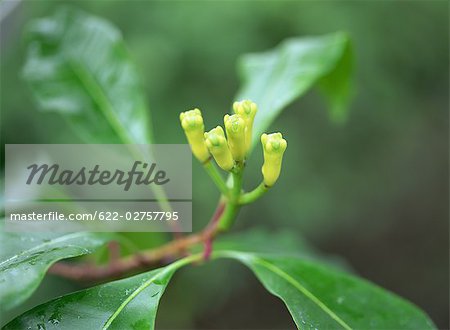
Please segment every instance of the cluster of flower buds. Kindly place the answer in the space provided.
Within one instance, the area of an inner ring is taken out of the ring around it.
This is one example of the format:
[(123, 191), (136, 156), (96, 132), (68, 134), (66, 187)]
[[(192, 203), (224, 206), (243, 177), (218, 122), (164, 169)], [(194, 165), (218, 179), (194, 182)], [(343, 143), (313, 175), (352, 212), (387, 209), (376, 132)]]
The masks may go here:
[[(207, 132), (204, 131), (204, 125), (202, 116), (199, 109), (195, 109), (184, 112), (180, 114), (180, 121), (192, 150), (193, 154), (200, 162), (205, 163), (210, 160), (210, 154), (212, 155), (219, 167), (226, 171), (231, 171), (235, 165), (244, 161), (251, 147), (253, 122), (257, 111), (257, 105), (253, 102), (248, 100), (244, 100), (239, 102), (234, 102), (233, 107), (234, 115), (225, 115), (224, 120), (225, 131), (220, 125)], [(281, 133), (275, 133), (271, 134), (262, 134), (261, 139), (264, 155), (264, 164), (262, 167), (262, 172), (265, 186), (270, 187), (276, 182), (280, 174), (283, 154), (287, 146), (287, 142), (282, 137)]]

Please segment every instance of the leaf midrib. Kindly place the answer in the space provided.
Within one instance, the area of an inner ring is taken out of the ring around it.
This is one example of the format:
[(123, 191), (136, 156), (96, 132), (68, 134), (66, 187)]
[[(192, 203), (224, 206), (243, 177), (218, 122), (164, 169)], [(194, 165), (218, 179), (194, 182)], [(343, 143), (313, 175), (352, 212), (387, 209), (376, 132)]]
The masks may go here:
[[(66, 60), (69, 66), (86, 91), (93, 101), (98, 107), (101, 113), (109, 124), (111, 128), (115, 131), (121, 141), (126, 144), (134, 144), (133, 140), (128, 131), (124, 128), (117, 115), (113, 104), (109, 100), (106, 92), (95, 76), (90, 70), (86, 69), (84, 64), (72, 59), (68, 56)], [(170, 205), (168, 207), (162, 200), (167, 199), (165, 192), (161, 187), (152, 185), (151, 189), (155, 194), (161, 207), (169, 211), (171, 210)]]
[(329, 308), (318, 298), (311, 292), (307, 289), (291, 276), (278, 267), (270, 263), (263, 259), (259, 258), (254, 258), (254, 263), (266, 268), (267, 269), (276, 274), (293, 286), (309, 299), (313, 302), (319, 307), (334, 320), (345, 329), (352, 330), (352, 328), (344, 321)]
[[(134, 290), (132, 294), (126, 298), (116, 310), (106, 321), (102, 328), (102, 330), (108, 329), (117, 317), (130, 302), (145, 289), (156, 280), (161, 276), (169, 274), (179, 268), (197, 259), (198, 259), (199, 255), (193, 255), (180, 260), (179, 260), (167, 266), (163, 269), (157, 274), (152, 277), (139, 286), (136, 290)], [(153, 325), (151, 329), (155, 328)], [(162, 295), (162, 292), (158, 293)]]
[(97, 105), (105, 118), (111, 127), (125, 144), (132, 144), (132, 140), (128, 133), (117, 118), (113, 105), (109, 101), (103, 88), (98, 82), (93, 74), (89, 70), (85, 69), (83, 64), (80, 64), (73, 59), (67, 58), (67, 62), (75, 75), (84, 87), (87, 93)]
[(104, 330), (109, 328), (112, 323), (122, 311), (131, 300), (133, 299), (152, 283), (157, 279), (160, 275), (165, 274), (165, 271), (161, 271), (161, 272), (155, 275), (145, 282), (134, 291), (131, 295), (126, 298), (116, 310), (107, 320), (103, 326), (102, 329)]

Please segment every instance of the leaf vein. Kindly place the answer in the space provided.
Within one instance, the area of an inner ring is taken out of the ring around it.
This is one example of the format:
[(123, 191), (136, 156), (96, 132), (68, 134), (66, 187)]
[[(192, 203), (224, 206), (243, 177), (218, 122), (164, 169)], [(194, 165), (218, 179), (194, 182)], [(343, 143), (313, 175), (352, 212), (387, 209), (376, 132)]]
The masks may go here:
[(282, 278), (297, 289), (317, 305), (334, 320), (341, 325), (344, 329), (351, 330), (352, 328), (344, 321), (329, 308), (318, 298), (311, 292), (307, 289), (291, 276), (278, 267), (260, 258), (256, 258), (255, 262), (271, 271), (276, 274)]
[[(104, 330), (108, 329), (116, 318), (131, 301), (132, 300), (145, 289), (156, 280), (163, 275), (165, 275), (197, 259), (200, 255), (192, 255), (192, 256), (185, 258), (171, 264), (142, 284), (129, 296), (122, 303), (112, 315), (107, 320), (102, 328)], [(158, 294), (162, 295), (163, 291), (162, 289)]]

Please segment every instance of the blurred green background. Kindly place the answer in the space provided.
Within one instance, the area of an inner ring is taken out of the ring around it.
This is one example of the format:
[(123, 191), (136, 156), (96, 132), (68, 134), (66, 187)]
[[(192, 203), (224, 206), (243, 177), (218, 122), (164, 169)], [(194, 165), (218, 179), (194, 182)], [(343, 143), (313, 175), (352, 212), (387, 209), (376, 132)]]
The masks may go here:
[[(272, 126), (272, 130), (282, 131), (289, 143), (281, 178), (273, 191), (256, 204), (244, 209), (239, 216), (236, 231), (260, 225), (275, 231), (284, 228), (308, 240), (322, 252), (342, 256), (358, 274), (414, 302), (426, 311), (440, 328), (449, 328), (448, 224), (449, 94), (449, 44), (448, 1), (342, 1), (336, 2), (254, 1), (250, 2), (140, 1), (22, 1), (9, 4), (12, 10), (1, 20), (1, 143), (73, 143), (80, 142), (57, 115), (38, 112), (20, 75), (24, 57), (23, 28), (30, 19), (52, 14), (57, 6), (67, 3), (108, 19), (120, 29), (140, 72), (154, 122), (154, 134), (158, 143), (186, 143), (178, 119), (179, 112), (197, 106), (203, 110), (207, 129), (215, 125), (230, 108), (239, 83), (236, 71), (236, 61), (242, 53), (265, 51), (288, 37), (324, 34), (341, 30), (348, 32), (354, 44), (355, 58), (355, 97), (348, 121), (342, 126), (328, 121), (325, 102), (314, 91), (292, 104)], [(293, 328), (293, 322), (280, 301), (268, 294), (246, 269), (232, 262), (214, 262), (208, 265), (182, 270), (174, 279), (164, 297), (157, 321), (157, 328), (227, 329), (234, 328)], [(196, 162), (194, 168), (194, 225), (197, 230), (204, 226), (214, 208), (218, 194)], [(14, 311), (7, 318), (46, 299), (80, 287), (50, 276), (25, 306)], [(260, 181), (261, 151), (257, 148), (249, 163), (246, 185), (249, 189)], [(137, 235), (133, 239), (143, 246), (155, 245), (166, 237)]]

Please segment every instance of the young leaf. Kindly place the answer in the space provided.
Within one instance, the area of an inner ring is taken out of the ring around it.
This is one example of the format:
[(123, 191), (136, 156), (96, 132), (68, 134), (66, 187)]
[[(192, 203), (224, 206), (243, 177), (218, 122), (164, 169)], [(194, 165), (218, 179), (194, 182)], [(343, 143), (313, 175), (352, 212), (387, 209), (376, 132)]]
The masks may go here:
[(244, 84), (238, 94), (237, 99), (250, 99), (258, 104), (258, 112), (255, 118), (252, 143), (258, 142), (260, 134), (265, 131), (281, 111), (294, 100), (304, 94), (316, 84), (320, 84), (330, 103), (330, 114), (333, 119), (344, 119), (349, 100), (351, 88), (351, 51), (349, 38), (343, 32), (319, 37), (297, 38), (285, 41), (273, 50), (262, 53), (244, 55), (239, 64), (240, 74)]
[(50, 266), (57, 261), (63, 259), (88, 254), (92, 252), (112, 237), (101, 233), (86, 233), (82, 232), (60, 235), (45, 233), (40, 234), (10, 233), (0, 231), (0, 241), (1, 245), (0, 254), (0, 299), (3, 310), (9, 309), (19, 304), (28, 298), (38, 286)]
[(119, 31), (107, 21), (75, 9), (62, 8), (53, 16), (35, 20), (27, 28), (27, 57), (23, 72), (23, 76), (30, 86), (36, 102), (42, 110), (59, 112), (72, 124), (81, 137), (90, 143), (130, 143), (141, 144), (150, 143), (149, 130), (150, 119), (136, 70), (131, 61)]
[(181, 267), (193, 261), (194, 257), (189, 257), (171, 264), (165, 267), (122, 280), (111, 282), (67, 295), (38, 306), (16, 318), (5, 326), (3, 330), (14, 329), (51, 329), (55, 328), (66, 329), (154, 329), (155, 319), (159, 301), (174, 272)]
[(234, 251), (228, 252), (216, 252), (215, 257), (227, 257), (236, 259), (250, 268), (269, 292), (283, 300), (291, 314), (298, 329), (435, 329), (433, 323), (425, 314), (412, 304), (366, 281), (309, 260), (290, 257), (265, 256)]

